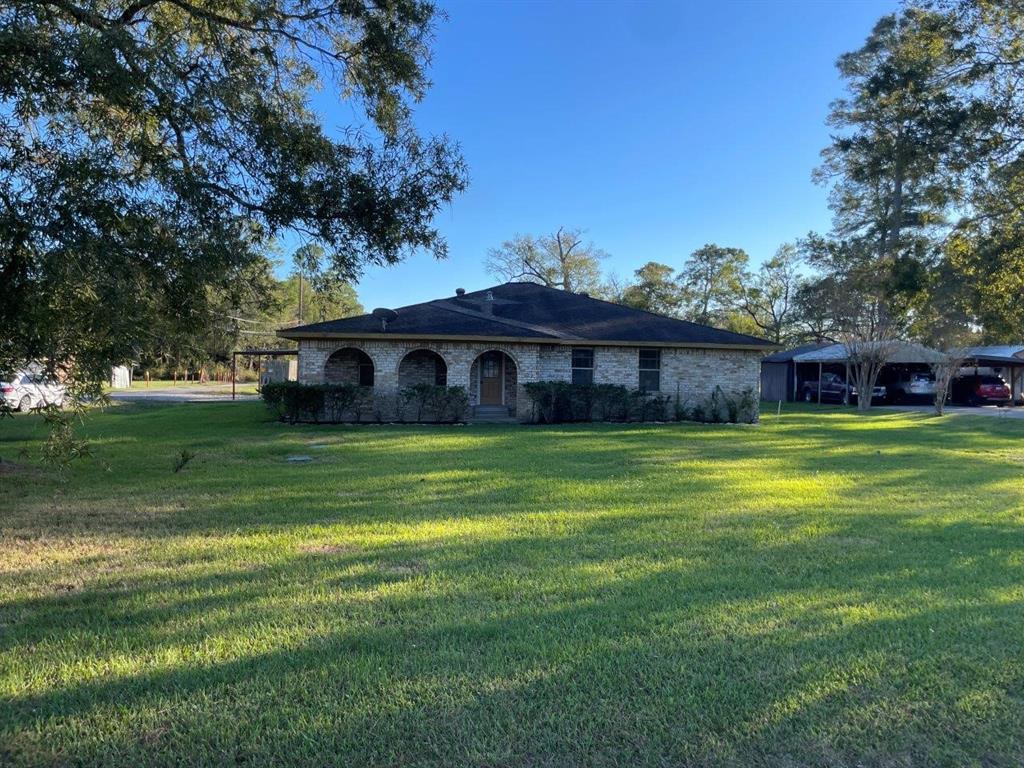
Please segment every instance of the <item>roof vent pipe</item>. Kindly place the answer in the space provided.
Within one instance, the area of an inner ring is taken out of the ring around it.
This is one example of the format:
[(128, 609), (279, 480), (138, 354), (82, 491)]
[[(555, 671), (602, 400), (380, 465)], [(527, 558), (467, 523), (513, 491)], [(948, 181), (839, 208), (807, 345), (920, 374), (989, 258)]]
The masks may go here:
[(384, 308), (375, 308), (371, 314), (379, 319), (381, 323), (381, 332), (383, 333), (387, 332), (387, 327), (389, 322), (393, 322), (398, 317), (398, 313), (392, 309)]
[(494, 297), (493, 292), (489, 290), (485, 295), (482, 307), (483, 312), (488, 315), (492, 315), (493, 313)]

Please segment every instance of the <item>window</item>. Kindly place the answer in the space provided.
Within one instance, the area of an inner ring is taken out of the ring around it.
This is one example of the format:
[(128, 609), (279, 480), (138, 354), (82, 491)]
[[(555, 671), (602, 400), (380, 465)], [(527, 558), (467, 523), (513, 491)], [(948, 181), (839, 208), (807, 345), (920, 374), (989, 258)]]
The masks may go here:
[(573, 384), (593, 384), (594, 352), (593, 348), (573, 348), (571, 358), (571, 380)]
[(500, 358), (496, 355), (489, 354), (481, 360), (481, 374), (482, 378), (495, 379), (499, 377), (501, 370)]
[(372, 361), (366, 353), (360, 351), (358, 359), (358, 378), (359, 386), (366, 387), (374, 387), (374, 367)]
[(436, 386), (447, 386), (447, 367), (444, 361), (439, 356), (435, 361), (435, 371), (434, 382)]
[(655, 392), (660, 391), (660, 349), (639, 349), (639, 389), (644, 392)]

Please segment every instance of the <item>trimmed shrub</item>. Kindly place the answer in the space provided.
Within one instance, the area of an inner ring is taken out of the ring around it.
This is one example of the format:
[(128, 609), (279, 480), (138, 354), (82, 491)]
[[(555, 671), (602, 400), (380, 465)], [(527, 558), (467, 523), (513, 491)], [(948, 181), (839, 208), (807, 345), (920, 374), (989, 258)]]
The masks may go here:
[(758, 401), (755, 391), (751, 388), (747, 388), (735, 396), (728, 395), (722, 391), (721, 387), (716, 387), (710, 396), (693, 407), (688, 409), (684, 406), (677, 405), (677, 414), (688, 420), (704, 423), (756, 423), (758, 419)]
[(470, 403), (468, 394), (464, 388), (459, 386), (440, 387), (445, 390), (440, 400), (438, 415), (440, 421), (451, 422), (457, 422), (464, 421), (469, 410)]
[(436, 403), (439, 386), (422, 383), (402, 389), (399, 395), (409, 409), (411, 420), (417, 422), (428, 420), (430, 415), (436, 411)]
[(265, 385), (261, 388), (261, 395), (263, 400), (279, 419), (293, 423), (300, 421), (320, 421), (324, 411), (326, 389), (333, 385), (307, 385), (296, 382), (279, 382)]
[(686, 420), (708, 423), (756, 423), (758, 402), (754, 390), (748, 388), (735, 397), (728, 396), (720, 387), (716, 387), (709, 397), (693, 406), (681, 401), (679, 397), (633, 390), (615, 384), (577, 385), (562, 381), (542, 381), (523, 385), (532, 406), (532, 421), (542, 423), (606, 421), (612, 422)]
[(525, 382), (524, 390), (531, 402), (533, 414), (533, 420), (543, 423), (559, 423), (571, 420), (571, 408), (570, 404), (572, 385), (566, 382), (558, 381)]
[(642, 421), (665, 420), (670, 397), (628, 389), (624, 386), (611, 384), (583, 385), (560, 381), (543, 381), (524, 384), (524, 389), (531, 402), (533, 421), (543, 423), (587, 422), (596, 421)]
[(403, 421), (409, 416), (420, 422), (454, 422), (464, 420), (468, 409), (469, 399), (464, 388), (423, 384), (403, 390), (396, 395), (376, 394), (372, 389), (352, 384), (303, 384), (295, 382), (282, 382), (265, 385), (261, 391), (262, 399), (279, 420), (291, 423), (304, 422), (360, 422), (366, 417), (380, 423), (394, 420)]
[(357, 422), (361, 421), (364, 408), (371, 399), (371, 393), (367, 388), (352, 384), (334, 384), (332, 385), (318, 385), (324, 392), (324, 400), (323, 404), (324, 420), (329, 422), (352, 421)]

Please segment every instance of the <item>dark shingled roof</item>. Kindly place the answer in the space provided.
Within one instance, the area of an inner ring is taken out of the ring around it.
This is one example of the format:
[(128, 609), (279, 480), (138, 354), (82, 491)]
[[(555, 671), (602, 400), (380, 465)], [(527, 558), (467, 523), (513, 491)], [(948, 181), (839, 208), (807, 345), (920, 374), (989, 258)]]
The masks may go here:
[[(387, 323), (387, 334), (397, 336), (464, 336), (604, 342), (672, 343), (691, 345), (730, 345), (767, 348), (776, 346), (762, 339), (664, 316), (533, 283), (508, 283), (462, 295), (398, 308), (396, 318)], [(371, 314), (282, 329), (277, 335), (287, 338), (381, 334), (381, 319)], [(485, 313), (484, 308), (488, 291), (493, 295), (492, 314)]]

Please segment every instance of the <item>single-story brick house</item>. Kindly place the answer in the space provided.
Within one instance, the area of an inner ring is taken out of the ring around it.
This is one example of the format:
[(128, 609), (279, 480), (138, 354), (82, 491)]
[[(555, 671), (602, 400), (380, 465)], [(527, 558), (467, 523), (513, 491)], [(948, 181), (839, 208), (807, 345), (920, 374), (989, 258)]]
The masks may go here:
[(457, 291), (454, 296), (404, 307), (280, 330), (277, 335), (299, 342), (298, 379), (304, 383), (354, 383), (373, 388), (376, 395), (396, 394), (400, 389), (423, 382), (465, 387), (475, 416), (500, 413), (521, 419), (530, 418), (530, 405), (522, 387), (530, 381), (557, 380), (584, 383), (610, 383), (663, 394), (690, 403), (709, 397), (717, 385), (733, 397), (747, 390), (760, 391), (760, 359), (775, 346), (766, 340), (664, 316), (532, 283), (509, 283), (474, 292)]

